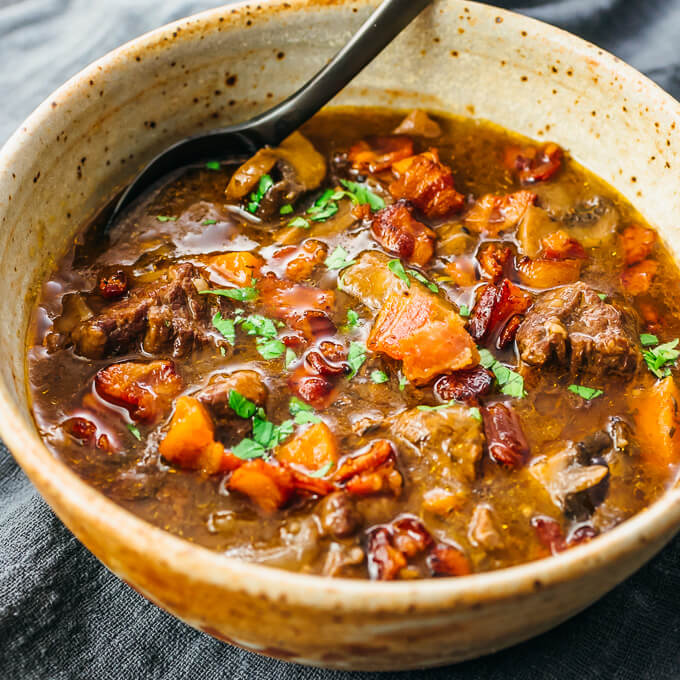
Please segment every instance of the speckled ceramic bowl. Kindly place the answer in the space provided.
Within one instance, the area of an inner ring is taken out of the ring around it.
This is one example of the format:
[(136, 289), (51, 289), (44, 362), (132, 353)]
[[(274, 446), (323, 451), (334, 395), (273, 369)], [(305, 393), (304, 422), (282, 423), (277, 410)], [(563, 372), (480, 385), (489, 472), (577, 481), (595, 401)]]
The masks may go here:
[[(680, 489), (669, 493), (652, 507), (597, 540), (552, 558), (496, 572), (459, 578), (397, 583), (373, 583), (299, 575), (225, 558), (150, 526), (97, 493), (51, 455), (38, 437), (27, 403), (24, 360), (27, 322), (37, 284), (83, 223), (154, 154), (173, 141), (201, 129), (250, 117), (295, 89), (346, 41), (378, 0), (275, 0), (212, 10), (150, 33), (112, 52), (61, 87), (25, 122), (0, 153), (0, 355), (0, 434), (41, 493), (76, 536), (115, 573), (154, 602), (197, 628), (245, 649), (307, 664), (350, 669), (400, 669), (445, 664), (488, 653), (540, 633), (586, 607), (654, 556), (680, 526)], [(680, 186), (680, 105), (648, 80), (609, 54), (552, 27), (497, 9), (461, 0), (439, 0), (337, 99), (338, 103), (428, 108), (485, 118), (532, 137), (553, 139), (630, 199), (659, 230), (676, 254), (679, 248)]]

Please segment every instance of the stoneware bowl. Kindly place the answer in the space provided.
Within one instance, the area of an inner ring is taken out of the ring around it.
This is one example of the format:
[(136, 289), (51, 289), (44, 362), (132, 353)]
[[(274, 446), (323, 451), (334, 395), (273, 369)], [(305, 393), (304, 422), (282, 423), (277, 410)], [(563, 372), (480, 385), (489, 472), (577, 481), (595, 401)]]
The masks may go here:
[[(495, 572), (459, 578), (390, 583), (365, 582), (300, 575), (236, 561), (181, 540), (136, 518), (92, 489), (50, 454), (37, 435), (27, 402), (24, 360), (28, 317), (38, 284), (80, 228), (145, 162), (169, 143), (197, 131), (248, 118), (294, 90), (338, 49), (378, 2), (374, 0), (273, 0), (212, 10), (147, 34), (105, 56), (61, 87), (24, 123), (0, 153), (0, 353), (0, 434), (30, 478), (64, 523), (107, 567), (160, 607), (213, 636), (249, 650), (306, 664), (347, 669), (401, 669), (446, 664), (492, 652), (544, 631), (589, 605), (649, 560), (680, 528), (680, 489), (672, 490), (653, 506), (595, 541), (551, 558)], [(336, 104), (423, 107), (486, 119), (534, 138), (554, 140), (634, 203), (677, 253), (680, 245), (677, 221), (680, 211), (680, 105), (648, 80), (613, 56), (553, 27), (490, 7), (461, 0), (438, 0), (338, 98)]]

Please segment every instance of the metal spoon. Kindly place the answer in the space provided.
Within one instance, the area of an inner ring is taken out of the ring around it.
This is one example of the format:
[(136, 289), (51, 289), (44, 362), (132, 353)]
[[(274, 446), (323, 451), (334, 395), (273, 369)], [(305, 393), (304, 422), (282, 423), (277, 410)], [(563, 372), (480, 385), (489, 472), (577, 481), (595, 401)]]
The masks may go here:
[(184, 166), (220, 159), (224, 162), (243, 160), (265, 146), (277, 146), (326, 104), (387, 46), (432, 0), (385, 0), (373, 13), (352, 38), (335, 56), (331, 61), (298, 91), (276, 106), (249, 121), (188, 138), (174, 144), (153, 159), (125, 190), (110, 216), (105, 229), (109, 229), (124, 209), (147, 189), (167, 174)]

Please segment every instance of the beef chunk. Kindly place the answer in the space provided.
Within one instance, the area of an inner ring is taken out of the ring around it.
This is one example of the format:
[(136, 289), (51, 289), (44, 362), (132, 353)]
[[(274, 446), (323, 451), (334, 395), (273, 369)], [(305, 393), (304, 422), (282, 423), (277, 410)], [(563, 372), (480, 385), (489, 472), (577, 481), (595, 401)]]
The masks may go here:
[(470, 408), (455, 404), (440, 410), (422, 410), (416, 407), (400, 414), (394, 424), (394, 430), (398, 438), (407, 445), (402, 448), (402, 454), (423, 474), (429, 475), (431, 482), (443, 483), (461, 481), (474, 481), (476, 474), (476, 466), (482, 454), (484, 439), (481, 423), (475, 418)]
[(606, 373), (627, 374), (635, 371), (640, 360), (635, 341), (637, 331), (633, 317), (615, 306), (605, 302), (583, 281), (542, 294), (528, 313), (517, 334), (517, 342), (522, 360), (533, 366), (543, 366), (554, 361), (560, 365), (569, 367), (572, 373), (584, 372), (595, 375)]
[(344, 491), (340, 491), (331, 494), (322, 500), (319, 505), (320, 513), (321, 525), (325, 533), (337, 538), (344, 538), (354, 534), (359, 527), (363, 518), (356, 508), (354, 499), (350, 494)]
[(232, 390), (237, 392), (254, 403), (258, 406), (263, 406), (267, 398), (268, 391), (261, 377), (257, 372), (250, 370), (242, 370), (227, 374), (219, 374), (212, 379), (209, 384), (194, 395), (208, 409), (218, 425), (232, 419), (235, 415), (229, 404), (229, 395)]
[(158, 281), (133, 289), (127, 297), (105, 308), (98, 314), (83, 321), (74, 328), (71, 334), (77, 353), (89, 358), (100, 358), (132, 350), (139, 341), (143, 339), (143, 350), (154, 355), (170, 346), (174, 356), (183, 356), (196, 345), (206, 344), (217, 337), (211, 330), (212, 306), (215, 302), (198, 293), (197, 287), (208, 288), (197, 269), (189, 263), (170, 267)]

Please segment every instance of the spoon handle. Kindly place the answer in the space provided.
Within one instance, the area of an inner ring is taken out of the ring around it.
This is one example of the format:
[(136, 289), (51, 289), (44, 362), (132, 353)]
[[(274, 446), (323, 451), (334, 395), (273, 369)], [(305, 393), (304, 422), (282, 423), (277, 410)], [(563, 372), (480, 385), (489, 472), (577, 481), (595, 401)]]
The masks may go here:
[(388, 45), (432, 0), (385, 0), (370, 16), (351, 39), (333, 58), (330, 62), (299, 90), (278, 105), (248, 122), (249, 132), (257, 134), (262, 145), (276, 146), (309, 119), (346, 85)]

